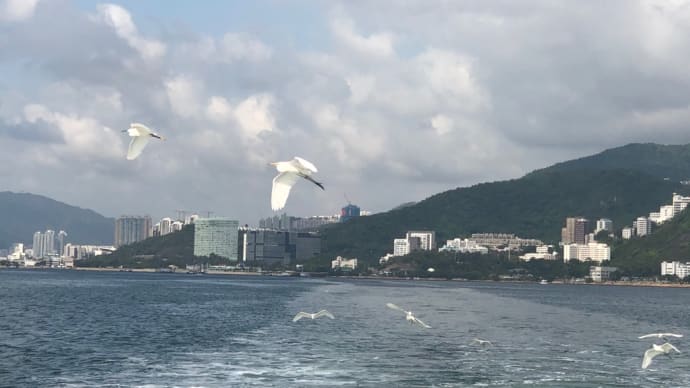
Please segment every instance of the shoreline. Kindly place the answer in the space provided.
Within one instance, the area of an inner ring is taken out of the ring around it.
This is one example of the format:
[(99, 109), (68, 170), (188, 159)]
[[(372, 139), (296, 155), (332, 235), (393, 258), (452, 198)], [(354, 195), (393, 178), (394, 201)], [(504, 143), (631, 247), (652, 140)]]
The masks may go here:
[[(477, 282), (515, 283), (524, 284), (535, 284), (539, 285), (539, 282), (533, 281), (505, 280), (471, 280), (456, 278), (452, 279), (440, 278), (420, 278), (398, 277), (368, 276), (316, 276), (312, 278), (322, 278), (357, 280), (411, 281), (431, 281), (436, 282), (441, 281), (464, 282), (470, 283)], [(559, 279), (544, 285), (567, 285), (608, 286), (649, 287), (672, 288), (690, 288), (690, 283), (673, 283), (650, 281), (610, 281), (593, 283), (579, 282), (566, 282)], [(149, 273), (157, 273), (188, 274), (186, 271), (173, 272), (159, 271), (153, 268), (126, 269), (102, 267), (47, 268), (28, 267), (14, 268), (8, 267), (5, 269), (40, 270), (67, 270), (101, 272), (126, 272)], [(291, 277), (303, 278), (302, 277), (293, 275), (288, 276), (284, 275), (279, 275), (280, 272), (272, 273), (266, 273), (247, 271), (226, 271), (210, 270), (200, 274), (209, 275), (250, 276)], [(304, 277), (310, 279), (313, 277)]]

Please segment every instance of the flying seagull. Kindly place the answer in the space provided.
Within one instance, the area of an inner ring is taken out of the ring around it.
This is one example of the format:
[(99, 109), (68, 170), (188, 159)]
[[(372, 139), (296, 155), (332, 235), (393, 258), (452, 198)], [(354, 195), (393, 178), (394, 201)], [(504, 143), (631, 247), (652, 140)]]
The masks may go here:
[(473, 345), (476, 344), (481, 346), (488, 345), (492, 345), (491, 341), (479, 339), (478, 338), (474, 338), (471, 344)]
[(321, 310), (320, 312), (314, 313), (299, 312), (293, 319), (293, 322), (297, 322), (299, 320), (303, 318), (309, 318), (313, 320), (314, 319), (324, 316), (334, 319), (334, 317), (331, 313), (326, 310)]
[(274, 211), (280, 210), (284, 207), (292, 187), (299, 179), (300, 177), (310, 181), (318, 186), (322, 189), (324, 189), (323, 185), (309, 176), (318, 171), (314, 165), (305, 159), (296, 156), (294, 159), (289, 161), (275, 162), (269, 164), (275, 166), (279, 173), (273, 180), (271, 199), (271, 206)]
[(661, 345), (653, 344), (651, 348), (645, 351), (643, 359), (642, 366), (641, 364), (642, 369), (646, 369), (652, 362), (653, 358), (661, 354), (668, 354), (672, 351), (679, 353), (681, 352), (678, 349), (668, 342)]
[(129, 145), (127, 156), (127, 160), (134, 160), (139, 156), (152, 136), (161, 140), (165, 140), (165, 138), (154, 132), (145, 125), (137, 123), (131, 123), (129, 129), (121, 131), (123, 132), (127, 132), (132, 139)]
[(415, 317), (411, 311), (407, 311), (392, 303), (387, 303), (386, 306), (392, 309), (400, 311), (405, 313), (406, 315), (406, 321), (410, 323), (411, 324), (416, 324), (420, 325), (425, 328), (430, 328), (432, 327), (428, 325), (422, 321)]
[(650, 334), (649, 334), (638, 337), (639, 339), (652, 338), (658, 338), (666, 340), (670, 337), (673, 337), (680, 338), (684, 336), (682, 334), (666, 333), (652, 333)]

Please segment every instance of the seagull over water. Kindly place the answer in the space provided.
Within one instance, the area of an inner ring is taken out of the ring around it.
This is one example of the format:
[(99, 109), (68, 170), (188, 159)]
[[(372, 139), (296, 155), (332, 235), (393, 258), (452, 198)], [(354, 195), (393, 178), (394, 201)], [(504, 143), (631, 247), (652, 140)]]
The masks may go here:
[(642, 369), (646, 369), (652, 362), (653, 358), (659, 355), (664, 354), (668, 354), (672, 352), (670, 351), (675, 351), (677, 353), (681, 353), (678, 349), (668, 342), (661, 345), (653, 344), (651, 348), (647, 350), (644, 354), (642, 365), (641, 364)]
[(474, 338), (471, 344), (474, 345), (474, 344), (482, 346), (487, 345), (492, 345), (491, 341), (479, 339), (478, 338)]
[(309, 318), (313, 320), (314, 319), (324, 316), (331, 318), (329, 319), (334, 319), (334, 317), (331, 313), (326, 310), (321, 310), (320, 312), (314, 313), (299, 312), (293, 319), (293, 322), (297, 322), (299, 320), (303, 318)]
[(141, 153), (149, 141), (151, 137), (157, 138), (161, 140), (165, 140), (165, 138), (154, 132), (151, 129), (144, 125), (139, 123), (131, 123), (129, 129), (121, 131), (123, 132), (127, 132), (132, 139), (129, 145), (127, 156), (127, 160), (135, 160)]
[(324, 188), (322, 184), (311, 178), (310, 174), (318, 172), (317, 168), (310, 162), (300, 157), (296, 157), (289, 161), (273, 162), (269, 164), (275, 166), (279, 173), (273, 180), (271, 199), (271, 206), (274, 211), (280, 210), (284, 207), (292, 187), (302, 177), (318, 186), (323, 190)]
[(415, 317), (411, 311), (407, 311), (392, 303), (387, 303), (386, 306), (394, 310), (400, 311), (405, 313), (406, 315), (406, 321), (410, 323), (411, 324), (417, 324), (425, 328), (430, 328), (432, 327), (428, 325), (419, 319)]
[(684, 336), (682, 334), (666, 333), (650, 333), (652, 334), (648, 334), (638, 337), (639, 339), (652, 338), (658, 338), (666, 340), (671, 337), (680, 338)]

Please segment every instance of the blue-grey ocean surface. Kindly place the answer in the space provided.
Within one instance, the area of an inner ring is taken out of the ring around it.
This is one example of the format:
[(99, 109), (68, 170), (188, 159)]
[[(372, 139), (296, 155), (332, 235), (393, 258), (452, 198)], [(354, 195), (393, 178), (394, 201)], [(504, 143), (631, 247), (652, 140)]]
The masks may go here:
[[(400, 386), (439, 387), (473, 386), (624, 387), (651, 386), (690, 387), (690, 339), (673, 341), (683, 353), (670, 358), (659, 355), (647, 371), (640, 368), (642, 355), (653, 341), (636, 339), (640, 335), (661, 330), (690, 334), (690, 289), (488, 283), (359, 280), (343, 281), (291, 278), (166, 274), (0, 270), (0, 386), (16, 387), (89, 386), (203, 387)], [(433, 328), (427, 329), (405, 323), (404, 314), (384, 307), (388, 301), (410, 310)], [(314, 312), (325, 308), (337, 317), (291, 322), (298, 311)], [(469, 344), (476, 337), (491, 340), (494, 344), (485, 348)]]

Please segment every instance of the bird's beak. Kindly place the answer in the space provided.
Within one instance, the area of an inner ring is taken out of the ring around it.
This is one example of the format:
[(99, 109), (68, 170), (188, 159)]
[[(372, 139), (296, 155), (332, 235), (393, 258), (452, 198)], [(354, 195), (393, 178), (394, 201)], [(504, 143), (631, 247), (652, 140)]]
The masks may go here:
[(277, 164), (277, 162), (269, 162), (268, 165), (276, 166)]

